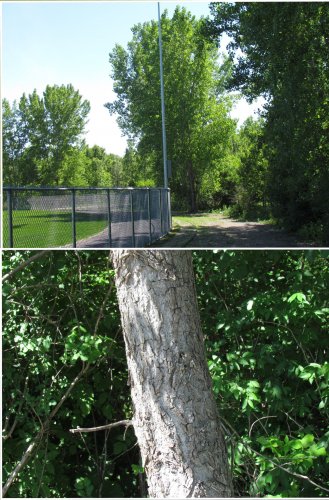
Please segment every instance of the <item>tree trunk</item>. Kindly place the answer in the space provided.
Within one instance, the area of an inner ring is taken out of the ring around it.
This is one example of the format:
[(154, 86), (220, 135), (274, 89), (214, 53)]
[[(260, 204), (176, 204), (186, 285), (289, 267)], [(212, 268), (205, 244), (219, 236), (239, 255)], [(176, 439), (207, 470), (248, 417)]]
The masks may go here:
[(187, 169), (190, 185), (190, 213), (196, 213), (197, 211), (196, 193), (195, 176), (192, 160), (189, 160), (187, 164)]
[(184, 251), (143, 251), (113, 250), (113, 261), (116, 274), (116, 283), (125, 341), (134, 414), (133, 421), (147, 478), (150, 497), (165, 497), (178, 498), (197, 497), (221, 497), (233, 495), (224, 441), (212, 390), (212, 385), (207, 366), (196, 297), (191, 253)]

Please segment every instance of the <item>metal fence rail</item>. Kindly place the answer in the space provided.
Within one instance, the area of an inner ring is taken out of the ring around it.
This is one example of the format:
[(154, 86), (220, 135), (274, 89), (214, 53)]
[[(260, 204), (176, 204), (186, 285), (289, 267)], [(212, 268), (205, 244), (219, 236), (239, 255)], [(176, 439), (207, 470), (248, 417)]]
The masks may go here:
[(171, 227), (170, 190), (166, 188), (101, 188), (3, 187), (3, 248), (90, 247), (133, 248), (148, 246), (169, 232)]

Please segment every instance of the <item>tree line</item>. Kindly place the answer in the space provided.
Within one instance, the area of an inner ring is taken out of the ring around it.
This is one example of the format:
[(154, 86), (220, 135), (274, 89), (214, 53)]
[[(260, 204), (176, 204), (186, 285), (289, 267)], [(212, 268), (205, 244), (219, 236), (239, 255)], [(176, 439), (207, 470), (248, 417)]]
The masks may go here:
[[(329, 9), (325, 2), (309, 3), (213, 3), (208, 18), (197, 19), (184, 8), (177, 7), (171, 19), (166, 11), (161, 15), (168, 157), (172, 163), (171, 191), (173, 208), (192, 212), (230, 207), (231, 213), (249, 217), (273, 217), (289, 228), (302, 231), (313, 239), (327, 242), (329, 231), (329, 216), (327, 202), (329, 171), (328, 128), (329, 102), (327, 97), (329, 88), (328, 64), (329, 54)], [(111, 114), (115, 114), (122, 132), (129, 138), (129, 146), (123, 159), (107, 154), (100, 147), (88, 148), (81, 139), (90, 106), (72, 87), (48, 87), (41, 99), (35, 92), (12, 106), (4, 100), (4, 183), (28, 183), (141, 186), (163, 185), (158, 35), (157, 22), (151, 21), (133, 27), (131, 40), (126, 48), (116, 45), (109, 56), (116, 100), (105, 104)], [(252, 101), (261, 95), (265, 100), (264, 109), (257, 119), (248, 119), (240, 128), (231, 116), (232, 107), (241, 95)], [(226, 55), (219, 54), (218, 48), (223, 34), (230, 36)]]
[[(235, 62), (229, 88), (239, 90), (251, 100), (260, 95), (266, 97), (264, 137), (265, 155), (268, 161), (266, 187), (273, 215), (284, 222), (288, 227), (297, 228), (303, 226), (327, 242), (329, 233), (329, 213), (327, 203), (327, 195), (329, 187), (329, 144), (328, 140), (329, 120), (329, 102), (328, 98), (329, 82), (329, 10), (327, 2), (283, 3), (276, 2), (269, 4), (261, 2), (253, 3), (244, 2), (235, 4), (215, 3), (211, 5), (212, 20), (208, 22), (209, 36), (216, 41), (224, 32), (231, 36), (229, 50)], [(237, 50), (243, 52), (241, 56), (235, 56)]]
[(105, 149), (97, 145), (88, 146), (83, 137), (90, 109), (90, 105), (72, 85), (48, 85), (40, 97), (35, 90), (29, 95), (23, 94), (18, 102), (9, 103), (7, 99), (3, 99), (3, 177), (5, 185), (18, 186), (69, 186), (94, 187), (124, 185), (131, 185), (133, 174), (127, 166), (131, 164), (132, 149), (129, 145), (123, 158), (117, 155), (106, 153)]

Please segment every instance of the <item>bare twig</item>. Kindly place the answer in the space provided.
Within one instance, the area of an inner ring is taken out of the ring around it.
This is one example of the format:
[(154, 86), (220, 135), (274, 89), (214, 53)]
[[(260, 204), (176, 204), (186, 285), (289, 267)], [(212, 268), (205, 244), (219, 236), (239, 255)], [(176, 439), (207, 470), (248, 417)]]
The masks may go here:
[(7, 434), (3, 435), (3, 440), (5, 441), (10, 438), (11, 438), (12, 435), (16, 427), (17, 423), (17, 416), (16, 416), (12, 425), (10, 429)]
[(22, 270), (36, 260), (37, 260), (41, 258), (46, 254), (50, 252), (48, 250), (44, 250), (44, 251), (37, 252), (37, 253), (33, 255), (25, 261), (23, 262), (15, 268), (13, 269), (8, 273), (2, 277), (2, 282), (4, 282), (10, 279), (18, 272)]
[(75, 429), (70, 429), (71, 434), (72, 433), (86, 433), (95, 432), (103, 430), (107, 430), (124, 425), (124, 426), (128, 427), (133, 425), (132, 420), (123, 420), (117, 422), (97, 427), (83, 428), (78, 427)]
[(20, 461), (10, 475), (6, 483), (3, 488), (2, 493), (3, 497), (5, 496), (12, 483), (15, 479), (19, 473), (31, 457), (43, 433), (43, 429), (41, 430), (40, 430), (35, 439), (28, 447), (24, 454), (23, 455)]
[(302, 427), (302, 425), (297, 422), (294, 418), (289, 415), (289, 412), (286, 412), (282, 411), (282, 414), (283, 412), (286, 416), (288, 418), (294, 422), (298, 427), (300, 430)]
[(108, 300), (113, 290), (114, 284), (113, 282), (110, 287), (108, 289), (104, 299), (101, 306), (95, 325), (93, 335), (95, 337), (97, 333), (99, 325), (100, 322), (103, 317), (105, 307)]
[(35, 449), (43, 437), (44, 434), (47, 430), (52, 419), (56, 414), (70, 394), (75, 386), (86, 372), (89, 368), (90, 364), (86, 364), (72, 382), (60, 400), (49, 415), (45, 421), (41, 423), (41, 427), (39, 431), (36, 436), (27, 449), (24, 453), (21, 459), (12, 472), (6, 482), (3, 488), (2, 493), (3, 497), (5, 496), (8, 490), (17, 476), (32, 456)]
[(77, 258), (78, 262), (78, 271), (79, 283), (80, 293), (82, 293), (82, 264), (79, 252), (75, 250), (75, 252), (74, 252)]
[[(17, 410), (16, 411), (16, 415), (13, 423), (8, 433), (3, 436), (3, 440), (5, 441), (11, 437), (16, 427), (18, 420), (17, 421), (17, 416), (19, 415), (26, 398), (26, 394), (27, 390), (29, 377), (27, 376), (25, 379), (24, 386), (24, 390), (22, 394), (23, 397), (20, 400), (20, 402)], [(7, 416), (6, 418), (6, 424), (7, 422)], [(9, 419), (8, 422), (9, 424)]]
[(253, 422), (251, 426), (250, 427), (249, 434), (249, 438), (251, 435), (252, 429), (255, 424), (260, 421), (264, 419), (273, 418), (278, 418), (275, 416), (265, 416), (260, 418), (259, 418)]
[(50, 414), (47, 420), (47, 424), (49, 424), (49, 422), (56, 414), (62, 405), (68, 397), (77, 383), (79, 382), (82, 377), (88, 370), (91, 364), (87, 363), (80, 371), (78, 374), (71, 383), (67, 390), (55, 407)]

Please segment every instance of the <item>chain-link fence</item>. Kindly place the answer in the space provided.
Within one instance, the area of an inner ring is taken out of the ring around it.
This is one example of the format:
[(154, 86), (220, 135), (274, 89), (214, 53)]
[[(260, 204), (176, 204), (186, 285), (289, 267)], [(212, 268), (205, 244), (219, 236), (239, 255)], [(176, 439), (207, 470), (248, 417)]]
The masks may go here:
[(89, 247), (136, 248), (150, 245), (170, 231), (171, 225), (170, 190), (166, 188), (43, 188), (3, 187), (3, 248)]

